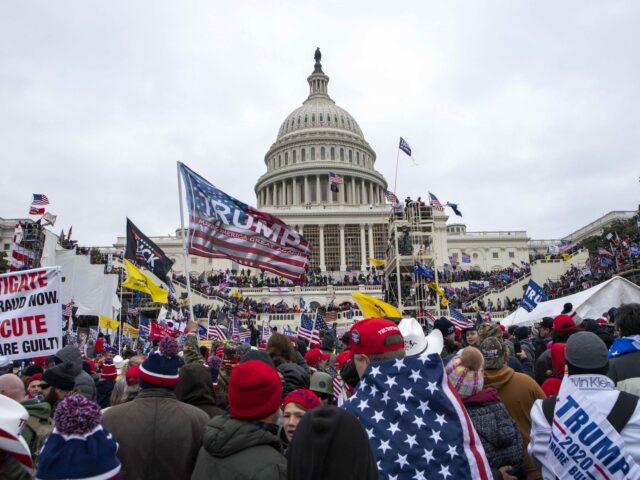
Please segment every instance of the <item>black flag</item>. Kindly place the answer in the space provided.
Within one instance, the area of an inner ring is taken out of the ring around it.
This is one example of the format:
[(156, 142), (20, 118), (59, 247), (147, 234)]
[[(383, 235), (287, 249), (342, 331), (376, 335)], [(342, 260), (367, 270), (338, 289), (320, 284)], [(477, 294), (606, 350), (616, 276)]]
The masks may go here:
[(127, 218), (127, 241), (126, 245), (125, 258), (141, 266), (143, 266), (154, 273), (158, 278), (165, 282), (167, 281), (167, 272), (172, 268), (173, 263), (157, 245), (145, 235)]

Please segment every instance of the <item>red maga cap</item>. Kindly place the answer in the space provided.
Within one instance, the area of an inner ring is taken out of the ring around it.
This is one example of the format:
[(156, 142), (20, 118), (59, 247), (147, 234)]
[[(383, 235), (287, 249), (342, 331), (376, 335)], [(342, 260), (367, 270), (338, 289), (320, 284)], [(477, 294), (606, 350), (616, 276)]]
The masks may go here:
[[(404, 348), (404, 340), (398, 326), (393, 322), (389, 320), (380, 318), (370, 318), (358, 322), (353, 325), (350, 330), (350, 348), (354, 354), (377, 354)], [(392, 335), (400, 335), (400, 342), (389, 345), (384, 345), (385, 339)]]

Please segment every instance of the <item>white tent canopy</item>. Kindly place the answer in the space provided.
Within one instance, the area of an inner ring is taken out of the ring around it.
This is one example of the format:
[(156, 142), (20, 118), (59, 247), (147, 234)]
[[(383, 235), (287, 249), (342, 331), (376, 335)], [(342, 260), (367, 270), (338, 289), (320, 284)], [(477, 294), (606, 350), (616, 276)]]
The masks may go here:
[(530, 313), (520, 307), (500, 322), (506, 327), (513, 325), (529, 326), (540, 321), (544, 317), (554, 317), (560, 314), (565, 303), (571, 303), (576, 313), (576, 322), (580, 323), (581, 319), (592, 318), (597, 318), (612, 307), (618, 307), (624, 303), (640, 302), (640, 287), (622, 277), (616, 276), (598, 285), (574, 294), (540, 303)]

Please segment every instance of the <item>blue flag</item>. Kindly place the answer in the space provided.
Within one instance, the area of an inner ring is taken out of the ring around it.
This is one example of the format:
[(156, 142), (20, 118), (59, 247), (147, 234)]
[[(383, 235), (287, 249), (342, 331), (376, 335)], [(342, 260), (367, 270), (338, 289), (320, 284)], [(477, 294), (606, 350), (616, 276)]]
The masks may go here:
[(446, 205), (452, 209), (456, 215), (461, 217), (463, 216), (461, 212), (458, 207), (458, 204), (450, 203), (452, 202), (447, 202)]
[(449, 384), (440, 355), (434, 354), (427, 356), (414, 356), (373, 363), (368, 366), (355, 394), (345, 403), (344, 408), (358, 418), (368, 435), (371, 448), (377, 463), (380, 479), (396, 478), (401, 479), (488, 479), (493, 478), (478, 436), (460, 399)]
[(414, 267), (414, 271), (416, 275), (421, 276), (428, 280), (434, 279), (433, 278), (433, 270), (423, 264), (419, 263), (416, 263)]
[(530, 313), (539, 303), (547, 300), (547, 296), (543, 289), (537, 283), (530, 279), (523, 296), (520, 302), (520, 306)]
[(510, 280), (510, 276), (508, 274), (502, 273), (498, 276), (503, 280), (508, 281)]
[(411, 148), (407, 142), (401, 137), (400, 136), (399, 149), (401, 150), (409, 156), (413, 155), (412, 154), (412, 152)]

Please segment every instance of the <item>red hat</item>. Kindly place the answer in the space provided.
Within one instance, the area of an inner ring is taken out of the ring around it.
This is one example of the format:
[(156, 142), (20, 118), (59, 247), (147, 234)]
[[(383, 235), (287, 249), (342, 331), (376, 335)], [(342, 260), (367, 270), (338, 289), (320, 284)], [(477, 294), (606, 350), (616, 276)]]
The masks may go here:
[(117, 377), (117, 371), (116, 366), (112, 363), (108, 364), (106, 363), (102, 366), (101, 373), (101, 379), (111, 379), (115, 380)]
[(135, 365), (129, 368), (128, 368), (125, 374), (125, 379), (128, 386), (133, 386), (138, 384), (138, 380), (140, 375), (140, 367), (139, 365)]
[(349, 360), (353, 356), (353, 352), (350, 350), (346, 350), (342, 352), (335, 358), (335, 364), (338, 370), (342, 369), (342, 368)]
[(313, 408), (318, 407), (322, 405), (321, 401), (313, 391), (306, 389), (297, 389), (288, 394), (285, 398), (282, 405), (283, 411), (287, 404), (292, 403), (298, 404), (306, 410), (309, 410)]
[(277, 372), (274, 368), (259, 360), (250, 360), (235, 367), (231, 374), (228, 387), (228, 399), (231, 417), (240, 420), (260, 420), (276, 412), (279, 408), (282, 395), (282, 382)]
[(318, 348), (313, 348), (306, 353), (304, 358), (311, 367), (315, 367), (320, 361), (329, 359), (331, 355), (329, 353), (325, 354)]
[(41, 381), (42, 379), (42, 375), (41, 373), (37, 373), (35, 374), (34, 374), (30, 377), (29, 384), (34, 381)]
[(542, 389), (546, 396), (548, 397), (552, 395), (556, 395), (559, 393), (562, 380), (554, 377), (550, 377), (545, 380), (541, 386)]
[(94, 373), (96, 372), (96, 366), (95, 361), (89, 358), (85, 358), (84, 361), (85, 362), (89, 365), (91, 372)]
[(573, 330), (577, 327), (574, 320), (573, 317), (565, 314), (562, 314), (555, 317), (553, 321), (553, 330), (556, 332), (564, 332)]
[[(404, 340), (398, 326), (393, 322), (389, 320), (380, 318), (370, 318), (358, 322), (353, 325), (350, 330), (350, 348), (354, 354), (377, 354), (404, 348)], [(384, 345), (384, 340), (392, 335), (400, 335), (400, 342), (389, 345)]]

